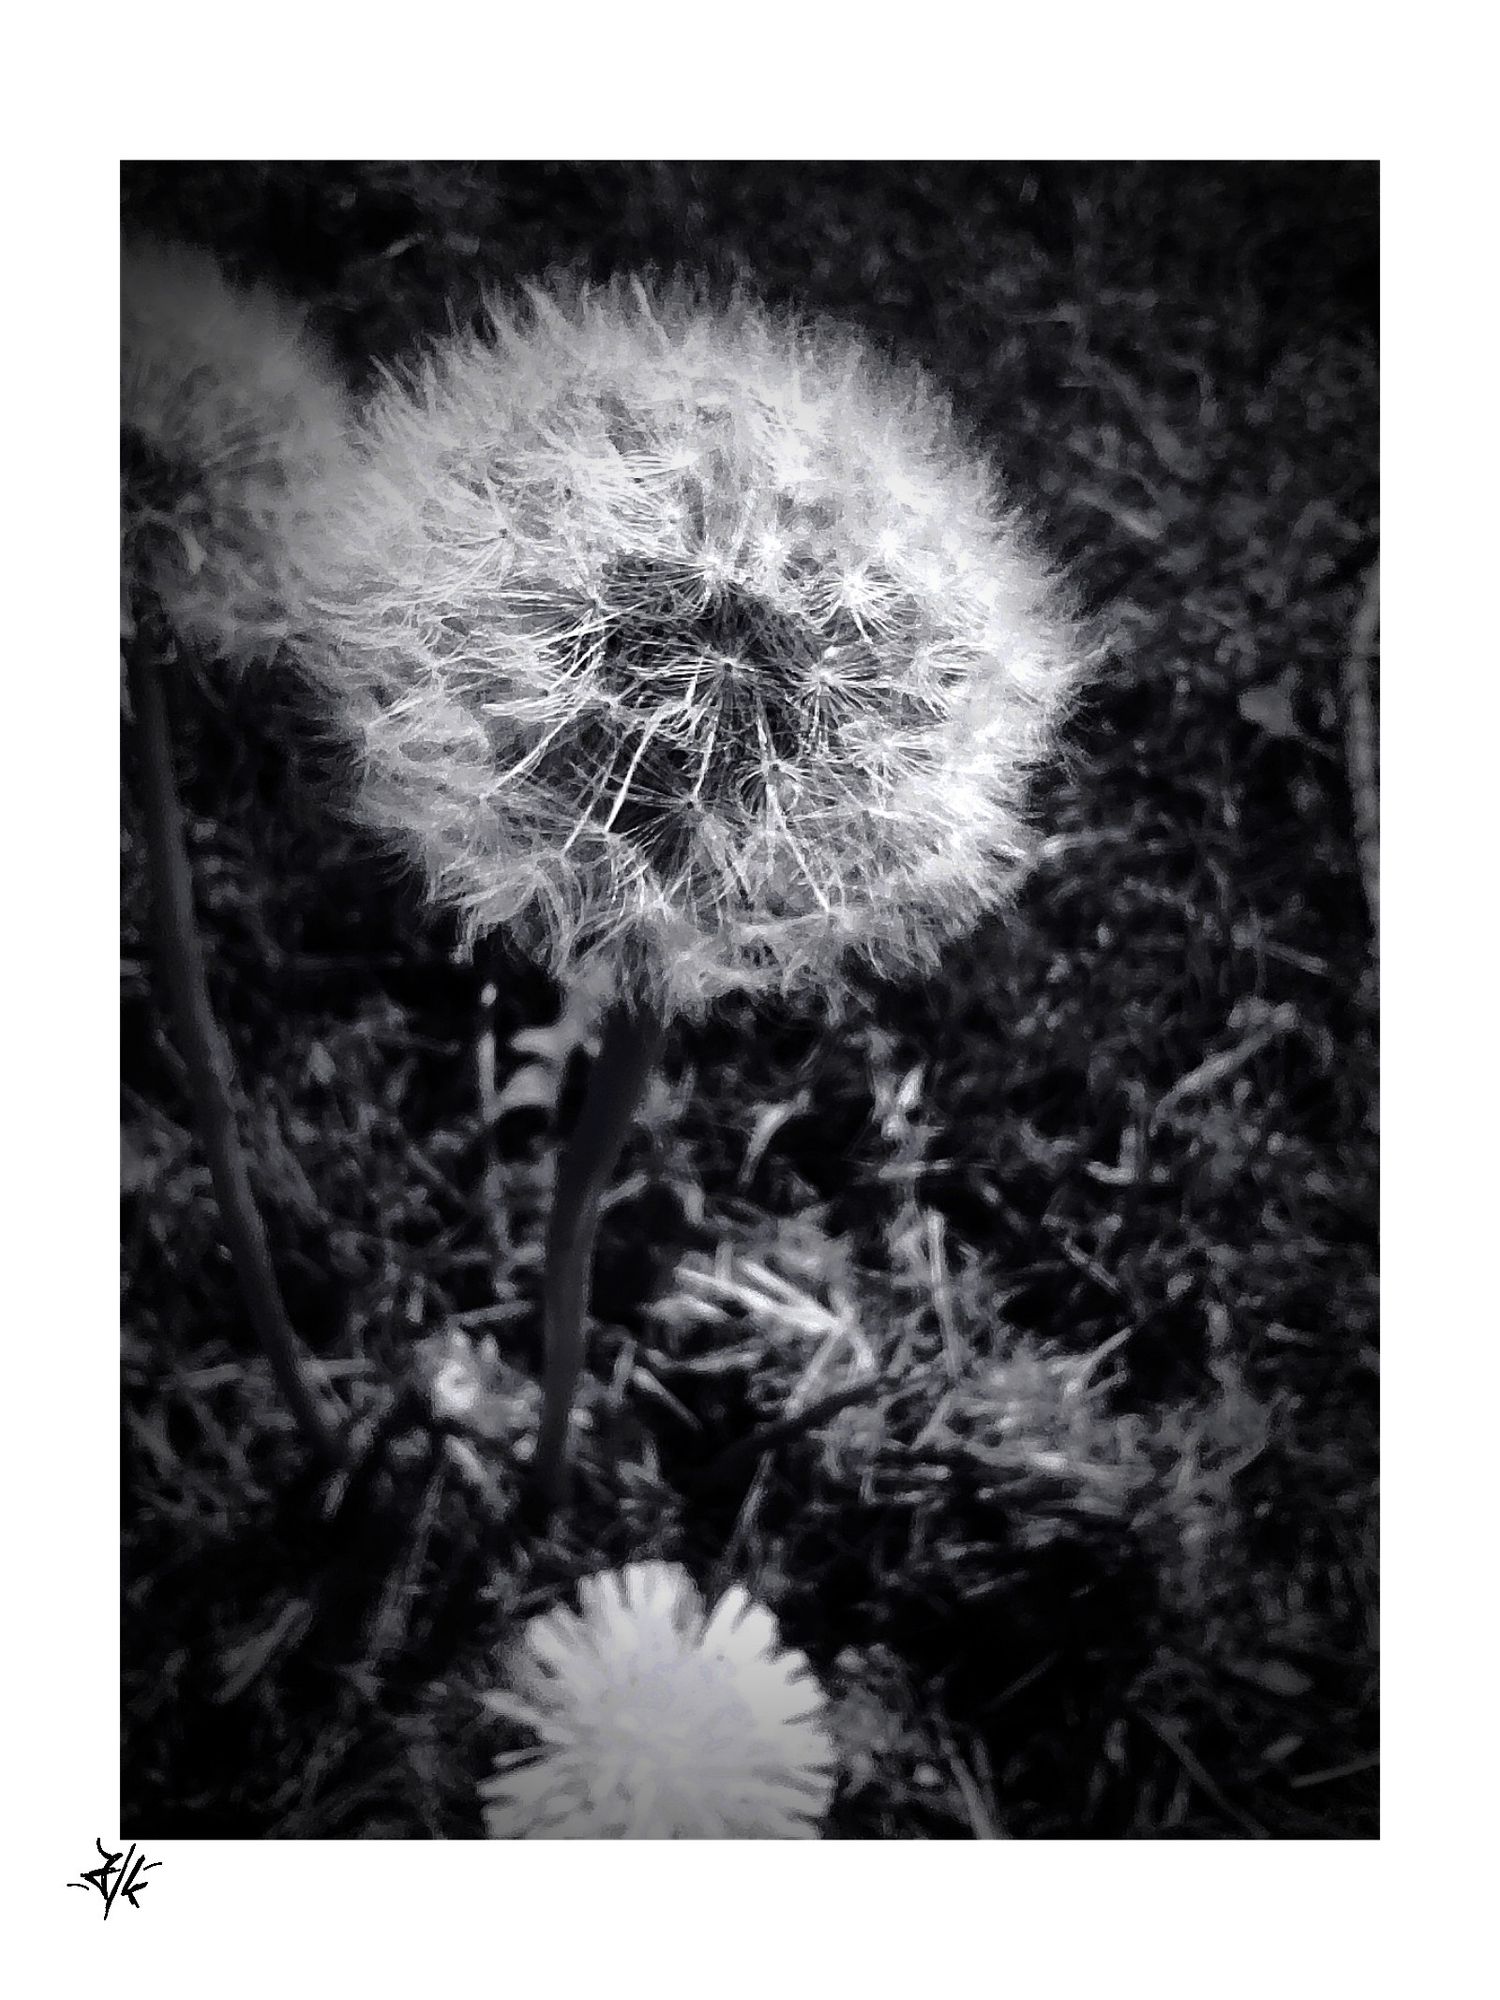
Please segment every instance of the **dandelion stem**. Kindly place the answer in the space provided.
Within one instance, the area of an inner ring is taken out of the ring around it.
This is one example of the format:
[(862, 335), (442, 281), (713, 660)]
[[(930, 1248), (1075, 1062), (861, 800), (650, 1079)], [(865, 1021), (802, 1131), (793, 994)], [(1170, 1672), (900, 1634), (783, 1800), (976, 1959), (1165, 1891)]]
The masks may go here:
[(224, 1232), (252, 1324), (282, 1392), (310, 1444), (331, 1466), (343, 1464), (346, 1454), (342, 1432), (311, 1385), (282, 1301), (237, 1131), (232, 1057), (210, 1007), (202, 946), (194, 914), (191, 873), (173, 767), (167, 694), (161, 667), (136, 648), (129, 662), (129, 685), (138, 738), (147, 850), (160, 965), (196, 1104), (201, 1142), (208, 1160)]
[(543, 1407), (535, 1461), (535, 1476), (544, 1504), (551, 1509), (566, 1503), (569, 1483), (568, 1436), (571, 1409), (584, 1358), (585, 1327), (600, 1206), (665, 1039), (665, 1019), (659, 1010), (643, 1001), (616, 1004), (606, 1016), (602, 1044), (590, 1078), (577, 1126), (559, 1163), (548, 1233), (544, 1290), (545, 1365)]

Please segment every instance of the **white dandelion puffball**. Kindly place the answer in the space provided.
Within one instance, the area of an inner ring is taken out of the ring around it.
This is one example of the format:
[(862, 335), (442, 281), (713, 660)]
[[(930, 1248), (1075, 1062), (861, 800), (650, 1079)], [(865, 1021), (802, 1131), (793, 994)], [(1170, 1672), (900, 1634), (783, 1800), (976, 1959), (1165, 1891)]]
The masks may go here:
[(1030, 847), (1022, 816), (1027, 774), (1049, 747), (1077, 673), (1081, 642), (1066, 603), (931, 379), (883, 359), (853, 335), (778, 317), (744, 296), (710, 305), (681, 283), (655, 292), (641, 284), (530, 290), (516, 308), (491, 303), (485, 333), (455, 334), (373, 395), (351, 465), (340, 467), (317, 511), (322, 587), (307, 647), (359, 752), (362, 815), (420, 866), (435, 897), (461, 910), (472, 935), (506, 923), (555, 970), (601, 957), (618, 986), (691, 1011), (726, 991), (826, 983), (851, 949), (884, 969), (930, 965), (940, 945), (1007, 898)]
[(295, 309), (262, 288), (236, 288), (205, 251), (146, 240), (126, 245), (122, 257), (121, 429), (123, 581), (145, 583), (176, 633), (228, 663), (267, 659), (303, 620), (303, 541), (313, 480), (346, 445), (348, 417), (343, 389)]
[(511, 1665), (512, 1692), (486, 1696), (491, 1711), (536, 1733), (537, 1746), (498, 1757), (495, 1775), (481, 1786), (487, 1833), (492, 1838), (666, 1839), (816, 1838), (834, 1788), (836, 1752), (821, 1719), (826, 1700), (801, 1652), (779, 1650), (776, 1620), (736, 1585), (705, 1618), (702, 1601), (684, 1570), (666, 1562), (645, 1562), (585, 1580), (579, 1587), (582, 1615), (561, 1608), (531, 1621)]

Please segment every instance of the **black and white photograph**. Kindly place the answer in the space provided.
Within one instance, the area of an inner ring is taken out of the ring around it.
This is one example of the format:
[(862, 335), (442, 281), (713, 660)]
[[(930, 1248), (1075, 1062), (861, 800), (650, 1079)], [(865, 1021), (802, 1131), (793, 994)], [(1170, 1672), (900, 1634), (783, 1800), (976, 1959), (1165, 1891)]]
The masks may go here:
[(128, 161), (121, 168), (121, 1827), (152, 1841), (1374, 1841), (1378, 1836), (1379, 167), (1363, 161)]

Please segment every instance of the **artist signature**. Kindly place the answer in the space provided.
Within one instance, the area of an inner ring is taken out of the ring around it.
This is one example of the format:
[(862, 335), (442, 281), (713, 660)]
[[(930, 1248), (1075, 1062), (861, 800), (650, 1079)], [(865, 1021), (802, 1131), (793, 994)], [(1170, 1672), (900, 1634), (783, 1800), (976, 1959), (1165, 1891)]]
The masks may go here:
[(134, 1908), (140, 1908), (136, 1898), (148, 1885), (141, 1879), (145, 1873), (161, 1866), (160, 1862), (148, 1863), (132, 1842), (127, 1851), (109, 1852), (96, 1837), (95, 1846), (101, 1858), (101, 1865), (65, 1886), (97, 1890), (103, 1899), (103, 1915), (106, 1920), (117, 1900), (122, 1898)]

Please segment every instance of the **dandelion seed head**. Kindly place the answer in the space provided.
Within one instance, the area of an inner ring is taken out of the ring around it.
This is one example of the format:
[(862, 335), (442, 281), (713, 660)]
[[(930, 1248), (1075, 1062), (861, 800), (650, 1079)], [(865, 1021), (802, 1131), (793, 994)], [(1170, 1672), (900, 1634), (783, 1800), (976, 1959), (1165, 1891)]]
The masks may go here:
[(178, 634), (232, 665), (268, 658), (300, 623), (307, 578), (302, 559), (308, 493), (346, 443), (346, 400), (330, 364), (294, 309), (264, 289), (234, 287), (208, 252), (143, 240), (126, 245), (122, 259), (122, 534), (125, 578), (146, 584)]
[(480, 1786), (488, 1834), (496, 1838), (815, 1838), (834, 1789), (835, 1753), (822, 1719), (826, 1701), (802, 1654), (780, 1648), (775, 1619), (736, 1586), (708, 1613), (686, 1573), (670, 1563), (646, 1562), (580, 1584), (580, 1612), (557, 1610), (532, 1620), (511, 1662), (508, 1689), (485, 1697), (491, 1712), (533, 1734), (536, 1746), (498, 1757), (494, 1776)]
[(851, 335), (777, 318), (745, 297), (710, 305), (684, 288), (639, 285), (530, 291), (518, 306), (492, 304), (485, 332), (452, 337), (375, 395), (357, 453), (325, 483), (314, 528), (321, 581), (308, 646), (359, 751), (362, 809), (478, 933), (506, 924), (557, 971), (591, 955), (607, 958), (620, 986), (690, 1010), (729, 990), (827, 984), (850, 951), (892, 971), (930, 964), (943, 944), (1010, 895), (1030, 849), (1023, 814), (1028, 775), (1050, 745), (1078, 673), (1081, 640), (1064, 598), (929, 378), (886, 361)]

